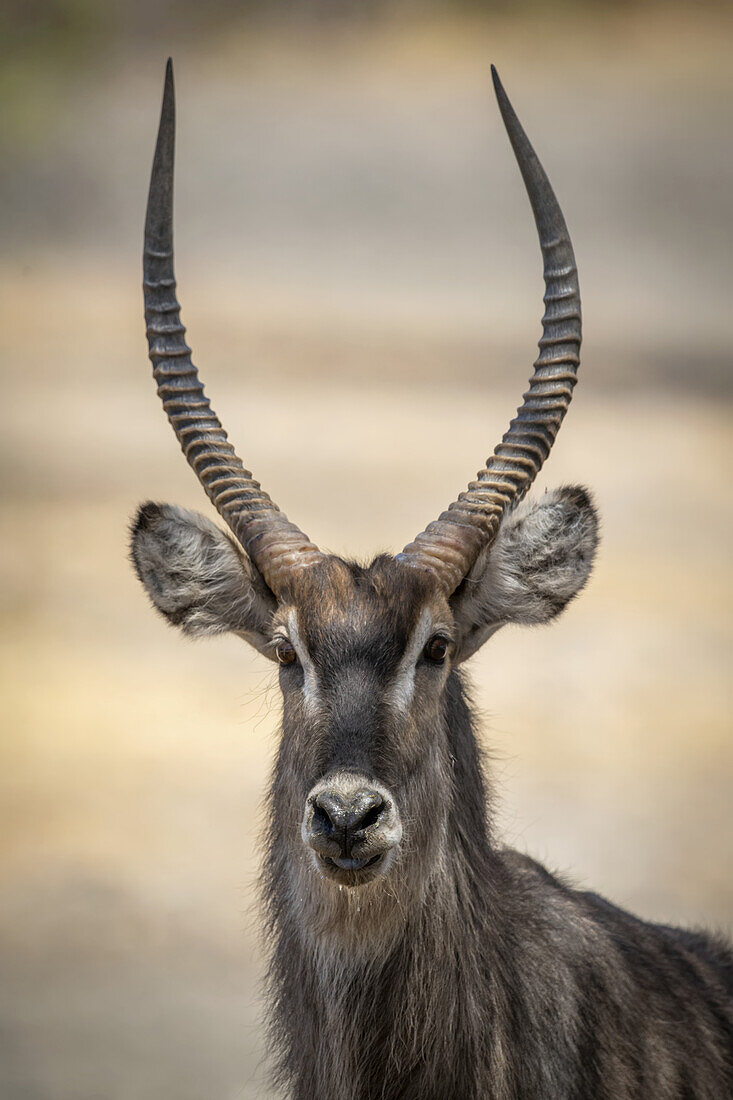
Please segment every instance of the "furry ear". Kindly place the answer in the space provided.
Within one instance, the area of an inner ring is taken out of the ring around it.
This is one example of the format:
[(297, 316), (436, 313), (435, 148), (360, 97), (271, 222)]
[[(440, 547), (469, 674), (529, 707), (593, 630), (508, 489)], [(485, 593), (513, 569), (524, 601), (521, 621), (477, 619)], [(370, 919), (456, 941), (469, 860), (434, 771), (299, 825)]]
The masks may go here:
[(272, 657), (269, 647), (269, 623), (276, 605), (275, 599), (259, 573), (234, 540), (203, 516), (171, 505), (148, 502), (140, 507), (131, 529), (131, 558), (138, 576), (154, 606), (171, 624), (179, 627), (189, 636), (204, 636), (230, 631), (244, 638), (267, 656)]
[(526, 500), (504, 517), (496, 539), (485, 555), (480, 558), (451, 601), (459, 633), (459, 661), (468, 658), (497, 630), (506, 623), (531, 624), (546, 623), (555, 618), (582, 589), (590, 576), (599, 539), (597, 514), (586, 489), (579, 487), (565, 487), (547, 493), (537, 500)]

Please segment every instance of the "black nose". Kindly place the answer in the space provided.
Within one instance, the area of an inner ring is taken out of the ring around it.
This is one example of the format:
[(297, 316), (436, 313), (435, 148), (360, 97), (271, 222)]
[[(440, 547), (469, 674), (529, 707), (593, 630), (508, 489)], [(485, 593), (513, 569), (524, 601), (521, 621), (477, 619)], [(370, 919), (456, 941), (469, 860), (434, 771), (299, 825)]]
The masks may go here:
[(367, 831), (378, 822), (385, 808), (384, 798), (376, 791), (365, 787), (352, 792), (342, 793), (334, 789), (328, 789), (321, 792), (314, 798), (310, 842), (315, 849), (323, 854), (348, 859), (352, 854), (352, 848), (365, 839)]

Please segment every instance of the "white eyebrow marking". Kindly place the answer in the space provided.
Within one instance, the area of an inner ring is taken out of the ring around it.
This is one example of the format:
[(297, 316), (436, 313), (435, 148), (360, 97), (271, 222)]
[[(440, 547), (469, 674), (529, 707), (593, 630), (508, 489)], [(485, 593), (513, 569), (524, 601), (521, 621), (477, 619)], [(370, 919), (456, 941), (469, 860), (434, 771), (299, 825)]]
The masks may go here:
[(396, 709), (403, 711), (410, 705), (414, 692), (414, 682), (417, 660), (432, 631), (432, 618), (428, 608), (423, 608), (410, 637), (408, 644), (396, 670), (395, 678), (389, 693), (389, 700)]
[(303, 669), (304, 677), (303, 689), (306, 706), (310, 709), (316, 707), (318, 700), (318, 686), (315, 668), (309, 653), (299, 633), (296, 609), (291, 609), (288, 616), (288, 626), (291, 642), (295, 649)]

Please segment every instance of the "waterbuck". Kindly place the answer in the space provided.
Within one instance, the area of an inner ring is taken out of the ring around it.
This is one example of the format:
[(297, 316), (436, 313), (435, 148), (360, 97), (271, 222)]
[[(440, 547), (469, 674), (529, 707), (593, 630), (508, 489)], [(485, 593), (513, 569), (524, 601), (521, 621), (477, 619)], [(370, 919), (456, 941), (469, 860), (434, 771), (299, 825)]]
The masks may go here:
[(234, 537), (198, 515), (167, 504), (144, 504), (132, 528), (132, 558), (154, 607), (189, 636), (233, 632), (277, 663), (283, 700), (282, 737), (269, 791), (264, 896), (271, 955), (269, 974), (270, 1031), (276, 1085), (298, 1100), (470, 1100), (474, 1098), (709, 1098), (733, 1096), (733, 955), (726, 943), (711, 935), (645, 923), (592, 893), (577, 891), (529, 858), (501, 846), (495, 838), (470, 698), (460, 665), (505, 623), (541, 624), (555, 618), (582, 589), (591, 571), (598, 538), (596, 512), (586, 489), (568, 486), (533, 500), (523, 499), (550, 451), (576, 384), (581, 336), (580, 297), (573, 248), (555, 195), (494, 71), (499, 107), (530, 198), (544, 259), (545, 309), (539, 355), (525, 398), (502, 441), (467, 490), (396, 557), (381, 555), (366, 567), (321, 552), (274, 504), (238, 458), (204, 392), (184, 338), (173, 272), (174, 89), (169, 62), (148, 203), (144, 255), (144, 290), (149, 352), (159, 395), (184, 453)]

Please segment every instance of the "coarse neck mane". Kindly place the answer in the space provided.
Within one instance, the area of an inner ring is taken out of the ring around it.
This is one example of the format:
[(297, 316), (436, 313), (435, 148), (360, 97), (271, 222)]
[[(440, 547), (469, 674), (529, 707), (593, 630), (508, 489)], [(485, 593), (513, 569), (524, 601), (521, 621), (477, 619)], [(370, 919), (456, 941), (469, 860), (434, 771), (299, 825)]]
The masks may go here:
[[(453, 672), (446, 687), (444, 716), (453, 772), (453, 798), (446, 822), (444, 845), (432, 868), (418, 860), (425, 873), (420, 890), (408, 879), (392, 885), (382, 881), (357, 891), (326, 884), (332, 896), (325, 903), (318, 888), (311, 897), (294, 896), (288, 871), (288, 852), (281, 832), (271, 834), (263, 883), (272, 953), (269, 981), (271, 1034), (279, 1064), (279, 1079), (294, 1088), (294, 1096), (372, 1096), (401, 1096), (420, 1095), (419, 1082), (431, 1081), (431, 1095), (454, 1095), (464, 1097), (476, 1095), (478, 1067), (492, 1063), (490, 1015), (498, 1010), (502, 983), (492, 982), (503, 962), (490, 933), (499, 916), (504, 866), (490, 844), (486, 792), (470, 708), (461, 676)], [(273, 802), (271, 820), (282, 820), (282, 777), (275, 771), (270, 797)]]

